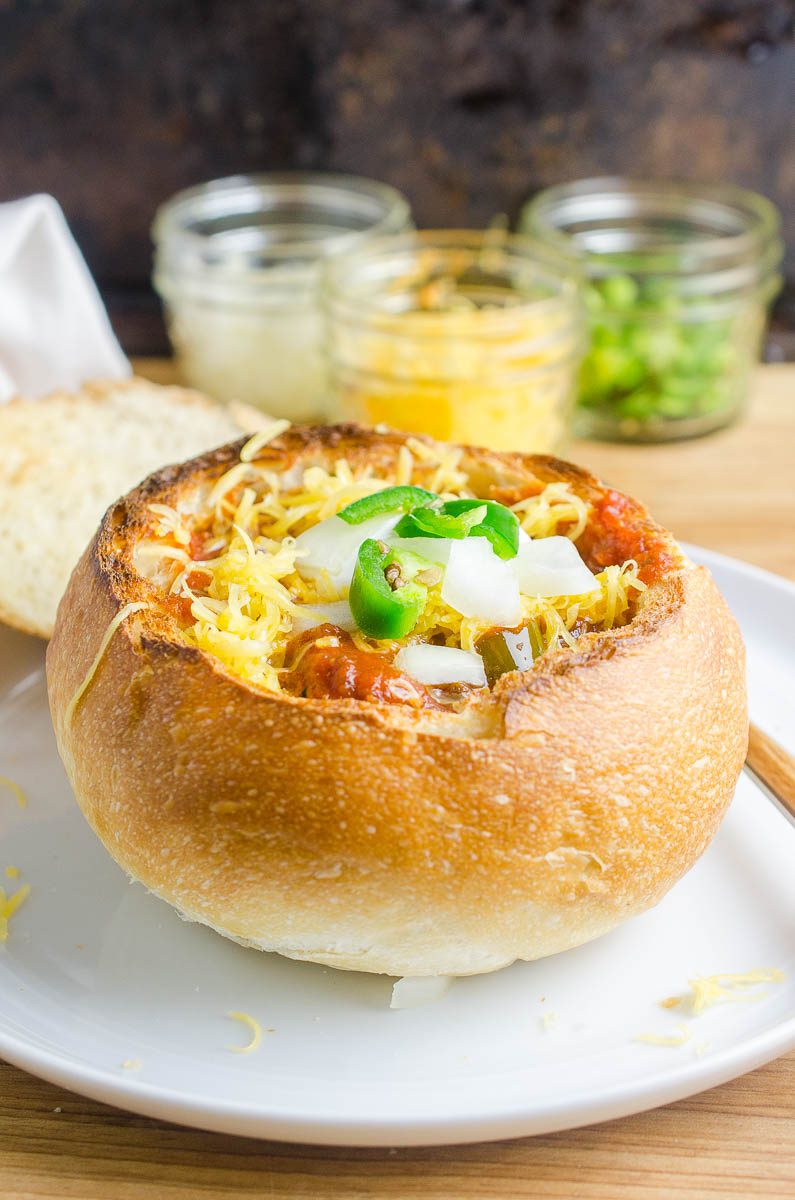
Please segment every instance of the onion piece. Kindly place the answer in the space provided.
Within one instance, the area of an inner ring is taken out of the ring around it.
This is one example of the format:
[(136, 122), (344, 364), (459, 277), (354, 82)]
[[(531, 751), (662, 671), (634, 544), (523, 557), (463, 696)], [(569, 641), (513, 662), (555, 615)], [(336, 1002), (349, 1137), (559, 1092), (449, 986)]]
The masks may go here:
[(512, 628), (518, 625), (521, 619), (521, 605), (519, 584), (512, 565), (517, 559), (503, 560), (496, 555), (487, 539), (478, 536), (452, 542), (441, 593), (442, 599), (463, 616), (490, 622), (496, 626)]
[(385, 538), (390, 547), (410, 552), (426, 559), (430, 562), (445, 567), (448, 561), (452, 547), (455, 543), (454, 539), (426, 537), (406, 538), (399, 537), (394, 534)]
[(293, 633), (301, 633), (322, 624), (331, 624), (349, 632), (354, 632), (358, 628), (347, 600), (340, 600), (334, 602), (312, 605), (307, 604), (297, 605), (293, 613)]
[(576, 596), (590, 593), (598, 589), (599, 585), (583, 561), (574, 543), (568, 538), (557, 535), (521, 543), (516, 557), (510, 561), (522, 592), (527, 595), (543, 596)]
[(436, 975), (438, 976), (403, 977), (394, 984), (390, 1004), (390, 1009), (399, 1010), (417, 1007), (433, 1002), (441, 998), (449, 989), (454, 981), (454, 976)]
[(386, 537), (402, 517), (400, 512), (379, 515), (354, 526), (335, 516), (325, 519), (298, 535), (295, 540), (297, 572), (303, 577), (321, 584), (327, 579), (337, 596), (345, 593), (350, 586), (356, 564), (359, 547), (367, 538), (380, 539)]
[(440, 685), (451, 683), (466, 683), (481, 687), (486, 686), (486, 676), (483, 662), (479, 654), (454, 647), (418, 643), (401, 649), (395, 657), (394, 666), (421, 684)]

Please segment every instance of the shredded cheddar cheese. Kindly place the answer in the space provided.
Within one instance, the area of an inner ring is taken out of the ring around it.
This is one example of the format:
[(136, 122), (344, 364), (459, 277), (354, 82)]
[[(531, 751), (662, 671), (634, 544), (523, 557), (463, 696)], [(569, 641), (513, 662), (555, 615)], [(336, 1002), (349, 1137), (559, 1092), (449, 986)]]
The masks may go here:
[(131, 602), (122, 607), (108, 625), (96, 654), (85, 676), (73, 695), (64, 713), (64, 726), (67, 730), (73, 721), (77, 706), (90, 685), (99, 666), (116, 631), (125, 619), (133, 613), (149, 607), (145, 602)]
[(259, 1022), (248, 1014), (240, 1011), (230, 1011), (226, 1014), (229, 1018), (240, 1022), (250, 1031), (251, 1035), (249, 1042), (241, 1046), (231, 1046), (227, 1048), (234, 1053), (250, 1053), (259, 1048), (262, 1038), (262, 1030)]
[(749, 989), (759, 989), (763, 984), (783, 982), (785, 975), (778, 967), (769, 969), (758, 969), (743, 973), (725, 973), (702, 977), (695, 977), (689, 980), (690, 992), (682, 996), (671, 997), (661, 1002), (661, 1006), (668, 1008), (678, 1007), (689, 1008), (694, 1015), (698, 1015), (708, 1008), (719, 1003), (758, 1000), (767, 993), (763, 990), (755, 990), (749, 994)]
[(692, 1033), (686, 1025), (679, 1025), (674, 1033), (668, 1035), (651, 1033), (643, 1033), (635, 1036), (634, 1041), (652, 1045), (667, 1047), (678, 1047), (683, 1045), (690, 1040)]
[(9, 778), (0, 775), (0, 785), (10, 790), (16, 798), (17, 802), (20, 807), (25, 807), (27, 803), (27, 798), (25, 793), (20, 786)]
[[(218, 658), (233, 675), (277, 693), (298, 605), (322, 604), (339, 598), (327, 578), (308, 580), (298, 573), (295, 538), (316, 523), (333, 516), (354, 501), (397, 483), (420, 485), (448, 499), (471, 494), (461, 463), (463, 450), (409, 438), (399, 450), (394, 470), (378, 477), (370, 466), (355, 470), (341, 457), (330, 470), (311, 465), (286, 480), (253, 462), (262, 446), (285, 427), (279, 423), (253, 436), (242, 449), (240, 459), (215, 482), (209, 494), (210, 521), (201, 530), (205, 549), (191, 559), (186, 552), (186, 518), (167, 505), (150, 505), (154, 521), (152, 536), (135, 547), (143, 570), (186, 606), (192, 621), (184, 631), (187, 641)], [(625, 624), (645, 587), (634, 561), (606, 567), (596, 578), (598, 589), (585, 596), (522, 597), (522, 623), (527, 625), (536, 654), (565, 646), (576, 650), (578, 635), (585, 629), (608, 629)], [(590, 507), (564, 482), (555, 482), (512, 506), (525, 532), (533, 538), (562, 534), (576, 539), (586, 526)], [(431, 640), (471, 651), (492, 625), (464, 617), (442, 600), (442, 581), (429, 587), (426, 607), (410, 640)], [(399, 643), (373, 640), (355, 631), (352, 639), (359, 648), (392, 655)], [(70, 717), (83, 691), (79, 691), (70, 707)]]
[(240, 452), (239, 457), (240, 461), (246, 463), (255, 458), (262, 448), (284, 432), (290, 427), (290, 421), (282, 419), (273, 421), (271, 425), (257, 432), (245, 443)]
[[(660, 1007), (667, 1009), (680, 1008), (688, 1011), (692, 1017), (697, 1017), (713, 1005), (735, 1001), (760, 1000), (766, 994), (764, 990), (756, 990), (748, 995), (748, 989), (759, 989), (763, 984), (783, 982), (785, 973), (777, 968), (763, 968), (741, 973), (723, 973), (710, 976), (696, 977), (689, 980), (690, 991), (680, 996), (670, 996), (660, 1001)], [(680, 1046), (690, 1039), (691, 1035), (688, 1025), (678, 1025), (676, 1032), (669, 1035), (657, 1034), (639, 1034), (633, 1040), (661, 1046)], [(702, 1041), (693, 1048), (699, 1057), (706, 1052), (709, 1043)]]
[(16, 890), (11, 896), (7, 896), (5, 890), (0, 886), (0, 943), (5, 942), (8, 937), (10, 920), (29, 896), (31, 891), (30, 885), (25, 884)]
[[(575, 494), (565, 482), (548, 483), (539, 494), (517, 502), (512, 507), (526, 533), (533, 538), (551, 536), (561, 532), (573, 540), (577, 539), (585, 529), (588, 517), (588, 504)], [(563, 523), (567, 527), (561, 530)]]

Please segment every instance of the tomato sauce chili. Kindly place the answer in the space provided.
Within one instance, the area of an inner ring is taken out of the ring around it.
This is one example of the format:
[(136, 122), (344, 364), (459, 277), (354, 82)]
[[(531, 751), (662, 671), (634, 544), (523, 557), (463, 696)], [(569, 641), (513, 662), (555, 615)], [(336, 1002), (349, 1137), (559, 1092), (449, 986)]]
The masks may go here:
[(678, 565), (677, 560), (670, 551), (662, 532), (648, 517), (637, 502), (619, 492), (611, 489), (594, 501), (587, 527), (576, 543), (591, 571), (598, 572), (607, 566), (633, 559), (638, 563), (640, 580), (650, 585)]
[(283, 689), (291, 694), (311, 698), (336, 699), (347, 698), (380, 702), (406, 704), (416, 707), (437, 707), (425, 689), (387, 661), (384, 655), (356, 648), (348, 634), (336, 627), (326, 624), (307, 631), (291, 639), (285, 657), (286, 673), (282, 681)]

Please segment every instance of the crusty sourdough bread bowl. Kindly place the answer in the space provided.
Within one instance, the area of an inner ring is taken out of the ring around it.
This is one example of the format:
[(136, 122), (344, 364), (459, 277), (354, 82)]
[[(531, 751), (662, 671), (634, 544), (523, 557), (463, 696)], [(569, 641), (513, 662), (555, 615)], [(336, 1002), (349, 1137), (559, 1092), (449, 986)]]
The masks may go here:
[[(705, 849), (730, 801), (746, 750), (747, 720), (743, 649), (738, 629), (706, 569), (694, 566), (635, 501), (625, 505), (628, 535), (650, 582), (642, 607), (627, 626), (582, 636), (575, 650), (548, 652), (527, 672), (506, 675), (457, 714), (351, 699), (320, 700), (267, 692), (232, 677), (214, 658), (187, 643), (155, 587), (132, 566), (132, 548), (151, 522), (152, 501), (200, 507), (212, 483), (238, 459), (242, 442), (157, 473), (111, 508), (72, 576), (46, 657), (51, 706), (59, 748), (75, 793), (90, 824), (126, 871), (181, 912), (246, 945), (343, 968), (402, 975), (479, 973), (561, 951), (596, 937), (657, 902)], [(256, 462), (277, 470), (344, 457), (388, 471), (406, 438), (401, 434), (342, 427), (292, 429), (261, 450)], [(463, 461), (478, 496), (492, 483), (509, 486), (534, 478), (564, 481), (598, 508), (607, 491), (586, 471), (553, 459), (468, 449)], [(595, 518), (579, 542), (586, 561), (603, 564), (611, 555), (609, 531)], [(78, 703), (69, 708), (114, 617), (131, 601), (148, 605), (121, 621)]]

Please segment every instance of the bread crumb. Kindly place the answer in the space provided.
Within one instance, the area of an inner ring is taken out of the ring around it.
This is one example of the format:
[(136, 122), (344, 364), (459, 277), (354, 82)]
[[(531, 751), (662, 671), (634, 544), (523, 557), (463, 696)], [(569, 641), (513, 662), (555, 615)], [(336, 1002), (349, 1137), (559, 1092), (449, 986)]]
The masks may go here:
[(121, 1067), (126, 1070), (139, 1070), (142, 1066), (141, 1060), (137, 1058), (127, 1058), (121, 1063)]

